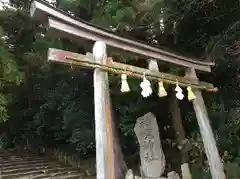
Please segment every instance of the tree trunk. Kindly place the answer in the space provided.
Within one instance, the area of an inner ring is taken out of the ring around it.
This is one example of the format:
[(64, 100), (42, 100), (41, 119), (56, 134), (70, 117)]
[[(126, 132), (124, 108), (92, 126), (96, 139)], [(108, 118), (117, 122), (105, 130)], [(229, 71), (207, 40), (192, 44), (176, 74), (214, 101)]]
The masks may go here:
[(182, 163), (184, 163), (188, 162), (189, 158), (188, 153), (188, 148), (186, 144), (187, 144), (187, 140), (185, 136), (185, 132), (182, 121), (181, 114), (177, 98), (176, 99), (175, 94), (174, 90), (171, 94), (171, 98), (170, 100), (169, 107), (172, 119), (172, 122), (176, 137), (177, 143), (182, 155)]
[(181, 162), (182, 178), (185, 179), (192, 179), (188, 163), (189, 161), (188, 149), (189, 151), (188, 143), (189, 145), (187, 138), (186, 140), (185, 132), (182, 121), (180, 108), (178, 102), (178, 101), (175, 95), (175, 93), (172, 89), (172, 94), (171, 92), (169, 107), (172, 119), (173, 129), (174, 127), (177, 143), (179, 151), (180, 149), (181, 154), (181, 158), (182, 164)]

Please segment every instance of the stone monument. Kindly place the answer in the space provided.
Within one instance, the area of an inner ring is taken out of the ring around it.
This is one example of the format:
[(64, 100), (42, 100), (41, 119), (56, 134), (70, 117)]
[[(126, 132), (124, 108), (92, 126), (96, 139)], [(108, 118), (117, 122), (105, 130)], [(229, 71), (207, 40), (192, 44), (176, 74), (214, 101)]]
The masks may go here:
[(179, 175), (174, 171), (173, 171), (169, 173), (168, 174), (168, 179), (180, 179)]
[(125, 179), (134, 179), (134, 175), (132, 170), (130, 169), (129, 169), (126, 174)]
[(151, 113), (147, 113), (147, 114), (137, 119), (134, 129), (136, 135), (140, 146), (140, 152), (141, 166), (142, 172), (144, 176), (141, 177), (145, 178), (159, 178), (163, 174), (165, 167), (166, 162), (165, 161), (165, 157), (162, 149), (161, 144), (158, 126), (155, 116)]
[(188, 163), (185, 163), (181, 165), (182, 177), (182, 179), (192, 179), (191, 173), (189, 169), (190, 168)]

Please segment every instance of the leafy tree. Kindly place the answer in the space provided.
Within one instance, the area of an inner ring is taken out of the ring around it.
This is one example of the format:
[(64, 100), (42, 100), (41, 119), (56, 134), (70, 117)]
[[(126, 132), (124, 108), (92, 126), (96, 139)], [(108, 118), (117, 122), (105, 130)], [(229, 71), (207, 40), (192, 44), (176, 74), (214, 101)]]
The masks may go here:
[[(37, 143), (51, 147), (58, 147), (71, 151), (77, 151), (83, 156), (94, 155), (94, 136), (92, 72), (46, 63), (46, 52), (49, 47), (54, 47), (84, 53), (84, 47), (75, 44), (68, 40), (49, 37), (45, 33), (45, 29), (30, 18), (28, 14), (30, 0), (11, 0), (11, 5), (17, 9), (13, 10), (8, 9), (0, 12), (0, 83), (0, 121), (10, 120), (2, 124), (5, 133), (0, 141), (11, 140), (17, 143), (21, 141)], [(210, 117), (221, 155), (226, 163), (226, 169), (229, 177), (239, 178), (236, 171), (239, 160), (239, 104), (239, 23), (240, 5), (238, 0), (223, 1), (203, 0), (198, 1), (190, 0), (179, 1), (171, 0), (166, 1), (162, 0), (155, 1), (115, 0), (58, 0), (55, 5), (64, 10), (70, 12), (76, 16), (111, 30), (122, 35), (181, 53), (187, 56), (199, 57), (199, 60), (212, 60), (217, 63), (211, 75), (198, 74), (203, 79), (209, 80), (220, 88), (217, 93), (204, 94)], [(156, 94), (146, 100), (140, 97), (139, 80), (130, 79), (131, 89), (130, 94), (121, 94), (119, 90), (120, 82), (118, 77), (111, 75), (110, 79), (111, 95), (113, 103), (114, 111), (120, 132), (121, 143), (125, 153), (135, 152), (137, 157), (133, 159), (135, 165), (138, 157), (138, 148), (133, 129), (136, 118), (150, 111), (154, 112), (158, 119), (163, 145), (169, 165), (168, 170), (179, 167), (177, 158), (171, 157), (178, 152), (173, 132), (171, 125), (166, 105), (168, 99), (159, 99)], [(184, 100), (181, 105), (187, 136), (191, 144), (191, 148), (192, 170), (197, 178), (209, 178), (209, 173), (205, 164), (206, 160), (198, 128), (191, 105)], [(146, 66), (143, 60), (123, 54), (114, 53), (110, 51), (109, 54), (120, 61), (139, 66)], [(182, 73), (179, 69), (162, 65), (160, 69), (167, 72)], [(31, 140), (31, 136), (35, 136), (35, 140)]]
[(17, 86), (22, 81), (23, 77), (22, 73), (20, 72), (12, 54), (10, 53), (11, 47), (6, 43), (6, 39), (8, 39), (8, 36), (0, 25), (0, 123), (9, 119), (9, 115), (7, 109), (8, 104), (11, 100), (11, 94), (8, 93), (7, 88), (12, 85), (16, 84)]

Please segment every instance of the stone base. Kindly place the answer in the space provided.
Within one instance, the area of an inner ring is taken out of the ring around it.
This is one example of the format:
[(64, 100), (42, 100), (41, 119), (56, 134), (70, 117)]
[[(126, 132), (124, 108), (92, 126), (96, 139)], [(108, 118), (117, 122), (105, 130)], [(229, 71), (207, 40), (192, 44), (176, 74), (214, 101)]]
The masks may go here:
[(192, 178), (189, 165), (188, 163), (185, 163), (181, 165), (182, 177), (184, 179), (192, 179)]
[(168, 176), (167, 178), (165, 177), (153, 177), (155, 178), (151, 177), (147, 177), (141, 176), (143, 177), (135, 176), (134, 176), (133, 172), (130, 168), (127, 172), (125, 179), (180, 179), (179, 175), (175, 172), (173, 171), (169, 173), (168, 172)]

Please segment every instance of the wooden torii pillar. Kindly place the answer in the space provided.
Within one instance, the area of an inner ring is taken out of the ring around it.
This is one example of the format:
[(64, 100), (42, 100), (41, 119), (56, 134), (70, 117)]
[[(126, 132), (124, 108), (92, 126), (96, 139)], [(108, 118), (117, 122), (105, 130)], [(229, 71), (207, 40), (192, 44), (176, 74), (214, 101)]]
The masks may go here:
[[(212, 176), (213, 179), (225, 179), (224, 169), (217, 148), (216, 144), (202, 96), (201, 91), (202, 89), (209, 90), (214, 90), (212, 85), (207, 83), (198, 81), (195, 71), (195, 69), (207, 72), (211, 72), (211, 67), (215, 63), (198, 61), (174, 54), (154, 47), (118, 36), (109, 31), (103, 29), (76, 18), (44, 2), (36, 0), (32, 2), (30, 11), (32, 16), (44, 23), (48, 25), (48, 31), (61, 37), (67, 37), (74, 40), (84, 39), (92, 41), (102, 41), (110, 46), (148, 59), (152, 58), (184, 67), (188, 69), (184, 78), (168, 74), (159, 73), (144, 69), (114, 62), (115, 63), (105, 63), (106, 55), (102, 59), (93, 54), (95, 61), (89, 61), (89, 59), (78, 54), (68, 52), (52, 55), (50, 60), (67, 64), (73, 63), (80, 66), (83, 65), (90, 67), (94, 66), (95, 72), (94, 79), (95, 83), (95, 117), (96, 123), (101, 129), (101, 134), (96, 134), (97, 152), (98, 156), (97, 160), (101, 159), (104, 161), (97, 161), (97, 179), (118, 179), (117, 172), (112, 167), (115, 156), (113, 156), (108, 152), (114, 150), (113, 145), (113, 136), (112, 131), (108, 131), (107, 125), (110, 117), (111, 116), (108, 109), (109, 103), (106, 101), (109, 100), (109, 94), (105, 93), (108, 91), (107, 78), (107, 73), (102, 71), (110, 71), (116, 73), (122, 73), (125, 71), (131, 71), (133, 75), (140, 78), (144, 72), (150, 79), (161, 79), (171, 84), (176, 84), (176, 79), (183, 86), (192, 86), (194, 90), (195, 88), (196, 98), (193, 103), (204, 145)], [(122, 71), (111, 71), (110, 68), (118, 68)], [(103, 103), (103, 107), (96, 106)], [(86, 65), (86, 63), (90, 63), (91, 65)], [(108, 139), (106, 134), (109, 134)]]
[[(224, 172), (224, 168), (219, 155), (215, 139), (212, 130), (209, 120), (208, 114), (206, 108), (202, 95), (201, 91), (197, 89), (195, 89), (194, 94), (195, 92), (196, 99), (192, 101), (197, 120), (199, 126), (205, 149), (207, 158), (209, 163), (210, 169), (212, 176), (213, 179), (226, 179)], [(197, 75), (196, 74), (195, 69), (191, 68), (189, 68), (186, 72), (186, 76), (196, 81), (198, 81)]]
[[(110, 138), (107, 138), (107, 136), (112, 136), (112, 128), (110, 124), (109, 126), (111, 120), (111, 116), (109, 107), (109, 98), (108, 73), (98, 68), (94, 69), (94, 95), (95, 117), (95, 129), (96, 153), (96, 161), (97, 175), (97, 179), (115, 178), (113, 170), (114, 165), (113, 156), (112, 158), (113, 152), (113, 147), (112, 142), (114, 141)], [(94, 44), (93, 51), (93, 59), (97, 62), (105, 64), (107, 59), (106, 44), (103, 42), (99, 41)]]

